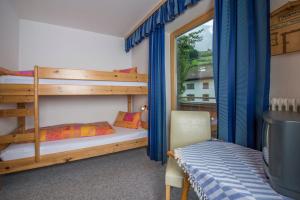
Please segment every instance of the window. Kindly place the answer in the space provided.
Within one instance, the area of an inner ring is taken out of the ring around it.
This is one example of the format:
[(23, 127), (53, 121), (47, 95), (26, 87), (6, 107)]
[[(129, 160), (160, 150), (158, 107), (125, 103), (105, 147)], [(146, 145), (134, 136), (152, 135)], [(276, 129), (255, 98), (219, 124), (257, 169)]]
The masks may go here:
[(193, 94), (187, 94), (187, 101), (194, 101), (196, 99), (194, 97), (196, 96)]
[(190, 83), (188, 84), (187, 85), (187, 89), (194, 89), (194, 83)]
[(209, 89), (209, 82), (203, 82), (203, 89)]
[(210, 11), (187, 24), (179, 28), (170, 35), (170, 48), (171, 80), (171, 106), (172, 110), (206, 111), (210, 112), (210, 115), (213, 116), (214, 121), (212, 121), (212, 137), (216, 136), (217, 119), (216, 118), (217, 114), (215, 94), (214, 86), (213, 67), (212, 63), (213, 57), (212, 43), (213, 41), (213, 18), (214, 14), (212, 9)]
[[(210, 99), (214, 99), (214, 83), (213, 76), (212, 55), (213, 27), (213, 20), (208, 20), (202, 24), (179, 35), (175, 38), (176, 48), (176, 64), (177, 78), (176, 76), (177, 84), (177, 106), (178, 110), (183, 104), (186, 109), (188, 103), (194, 109), (198, 106), (203, 108), (203, 104), (209, 104), (211, 103)], [(210, 93), (209, 97), (206, 96)], [(192, 97), (191, 92), (193, 95)]]
[(203, 101), (209, 101), (209, 94), (203, 94), (202, 97)]

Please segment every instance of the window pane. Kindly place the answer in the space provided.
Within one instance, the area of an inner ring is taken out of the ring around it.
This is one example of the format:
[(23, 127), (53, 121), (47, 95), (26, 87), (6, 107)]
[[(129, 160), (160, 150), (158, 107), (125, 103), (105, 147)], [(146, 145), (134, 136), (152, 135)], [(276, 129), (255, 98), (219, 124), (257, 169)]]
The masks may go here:
[(177, 78), (177, 110), (194, 110), (209, 111), (213, 121), (212, 121), (216, 126), (216, 100), (215, 96), (213, 72), (212, 59), (213, 24), (213, 20), (211, 20), (183, 34), (176, 38)]

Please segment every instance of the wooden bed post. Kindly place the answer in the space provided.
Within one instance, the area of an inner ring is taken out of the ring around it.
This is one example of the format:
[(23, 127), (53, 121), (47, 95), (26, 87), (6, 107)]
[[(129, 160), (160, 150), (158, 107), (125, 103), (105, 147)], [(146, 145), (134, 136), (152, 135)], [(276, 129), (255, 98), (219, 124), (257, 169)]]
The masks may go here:
[(34, 69), (34, 132), (35, 150), (35, 161), (38, 162), (40, 161), (40, 146), (39, 129), (39, 100), (38, 87), (39, 83), (38, 72), (38, 66), (35, 66)]
[[(17, 132), (19, 132), (24, 133), (25, 131), (26, 126), (25, 125), (26, 121), (25, 120), (25, 116), (19, 116), (17, 120), (18, 127)], [(17, 108), (20, 109), (25, 109), (25, 103), (17, 103)]]
[(132, 112), (132, 95), (127, 95), (128, 101), (128, 112)]

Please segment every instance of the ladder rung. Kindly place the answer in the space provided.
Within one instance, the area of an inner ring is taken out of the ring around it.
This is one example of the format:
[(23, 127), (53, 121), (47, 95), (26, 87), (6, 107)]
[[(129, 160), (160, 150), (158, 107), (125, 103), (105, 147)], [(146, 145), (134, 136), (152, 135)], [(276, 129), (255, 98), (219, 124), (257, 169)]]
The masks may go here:
[(17, 96), (11, 95), (0, 95), (0, 103), (29, 103), (34, 102), (34, 96), (23, 96), (15, 95)]
[(28, 116), (32, 116), (34, 113), (32, 109), (7, 109), (5, 110), (0, 110), (0, 118), (3, 117), (19, 117)]
[(0, 144), (16, 143), (23, 142), (33, 142), (34, 140), (34, 133), (22, 133), (18, 134), (20, 133), (16, 134), (10, 134), (2, 136), (0, 136)]

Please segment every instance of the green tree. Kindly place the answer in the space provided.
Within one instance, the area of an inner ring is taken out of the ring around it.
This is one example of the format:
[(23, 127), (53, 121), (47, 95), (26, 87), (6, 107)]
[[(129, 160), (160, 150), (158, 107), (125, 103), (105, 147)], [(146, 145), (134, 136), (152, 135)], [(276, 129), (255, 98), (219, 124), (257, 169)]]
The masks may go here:
[(190, 70), (196, 67), (198, 67), (198, 63), (193, 61), (196, 61), (199, 57), (199, 53), (195, 48), (195, 47), (196, 42), (202, 41), (203, 37), (199, 34), (205, 29), (201, 29), (201, 30), (194, 32), (191, 33), (187, 35), (180, 36), (177, 40), (177, 50), (178, 76), (178, 93), (179, 95), (183, 94), (185, 90), (184, 83)]

